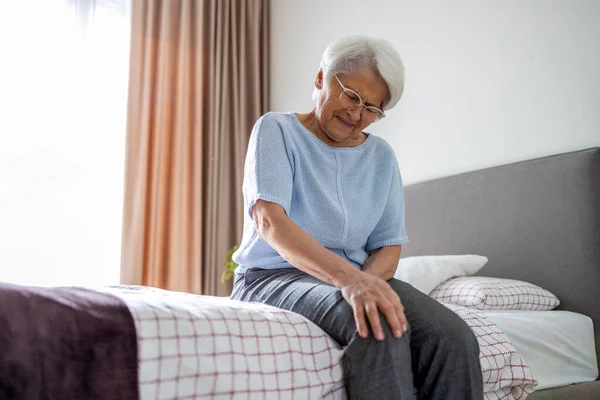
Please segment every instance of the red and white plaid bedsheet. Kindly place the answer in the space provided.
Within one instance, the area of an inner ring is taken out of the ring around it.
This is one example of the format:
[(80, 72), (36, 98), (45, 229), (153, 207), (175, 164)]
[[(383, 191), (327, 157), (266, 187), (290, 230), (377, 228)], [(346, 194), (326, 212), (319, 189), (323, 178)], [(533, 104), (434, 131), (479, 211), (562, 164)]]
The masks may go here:
[(317, 326), (300, 315), (261, 304), (246, 303), (212, 296), (202, 296), (142, 287), (113, 287), (110, 291), (124, 300), (132, 312), (138, 333), (140, 396), (142, 400), (159, 399), (345, 399), (345, 394), (341, 364), (342, 348)]
[(477, 309), (442, 303), (460, 316), (476, 335), (480, 349), (480, 360), (484, 384), (485, 400), (524, 400), (533, 390), (537, 383), (534, 378), (530, 368), (504, 332)]
[[(240, 302), (219, 297), (195, 295), (137, 286), (121, 286), (105, 289), (123, 299), (130, 309), (135, 320), (139, 346), (139, 375), (141, 399), (346, 399), (341, 362), (343, 349), (317, 326), (300, 315), (262, 304)], [(529, 368), (503, 332), (477, 310), (453, 305), (446, 305), (466, 321), (478, 338), (486, 399), (523, 400), (536, 384)]]

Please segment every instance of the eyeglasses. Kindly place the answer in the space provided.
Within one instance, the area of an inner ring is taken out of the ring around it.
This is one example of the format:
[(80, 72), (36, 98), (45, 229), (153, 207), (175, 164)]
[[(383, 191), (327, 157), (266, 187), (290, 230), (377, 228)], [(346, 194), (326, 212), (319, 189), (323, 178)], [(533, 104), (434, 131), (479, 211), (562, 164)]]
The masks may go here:
[(376, 107), (372, 106), (368, 106), (364, 104), (360, 96), (354, 91), (350, 89), (345, 87), (341, 82), (338, 77), (334, 75), (343, 90), (339, 98), (341, 105), (346, 109), (353, 109), (357, 107), (362, 106), (361, 117), (365, 122), (374, 123), (385, 117), (385, 113), (380, 109)]

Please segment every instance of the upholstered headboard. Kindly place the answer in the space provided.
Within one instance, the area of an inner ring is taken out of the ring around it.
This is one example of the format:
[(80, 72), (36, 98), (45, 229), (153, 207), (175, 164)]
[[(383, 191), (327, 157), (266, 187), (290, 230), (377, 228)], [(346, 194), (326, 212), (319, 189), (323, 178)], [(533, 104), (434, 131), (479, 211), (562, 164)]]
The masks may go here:
[(555, 293), (562, 303), (559, 308), (585, 314), (592, 318), (596, 333), (596, 350), (600, 357), (600, 147), (530, 160), (410, 185), (405, 188), (407, 232), (410, 242), (403, 247), (403, 257), (415, 255), (480, 254), (489, 257), (488, 263), (477, 275), (518, 279), (534, 283)]

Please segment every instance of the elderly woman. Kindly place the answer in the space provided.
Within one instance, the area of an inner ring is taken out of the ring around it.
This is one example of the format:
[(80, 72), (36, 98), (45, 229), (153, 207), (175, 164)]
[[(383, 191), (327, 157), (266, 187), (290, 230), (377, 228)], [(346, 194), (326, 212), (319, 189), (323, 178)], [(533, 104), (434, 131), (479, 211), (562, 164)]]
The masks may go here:
[(245, 208), (244, 232), (241, 244), (233, 259), (238, 263), (232, 298), (244, 301), (257, 301), (301, 314), (319, 326), (345, 348), (343, 364), (348, 399), (412, 399), (416, 388), (421, 399), (483, 399), (483, 388), (478, 343), (466, 323), (450, 310), (406, 283), (393, 278), (401, 253), (401, 246), (408, 241), (405, 233), (403, 189), (397, 161), (390, 144), (364, 130), (385, 116), (385, 112), (397, 104), (403, 92), (403, 67), (400, 57), (387, 41), (369, 37), (353, 36), (334, 41), (325, 51), (314, 84), (315, 109), (305, 114), (271, 112), (261, 117), (252, 131), (245, 166), (243, 189)]

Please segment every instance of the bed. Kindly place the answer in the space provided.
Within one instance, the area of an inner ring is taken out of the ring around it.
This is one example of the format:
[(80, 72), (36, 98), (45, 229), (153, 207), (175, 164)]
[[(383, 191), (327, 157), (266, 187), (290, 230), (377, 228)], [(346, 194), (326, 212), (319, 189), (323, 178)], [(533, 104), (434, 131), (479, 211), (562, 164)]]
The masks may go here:
[[(405, 191), (407, 212), (407, 230), (410, 234), (410, 243), (403, 248), (403, 257), (442, 254), (484, 254), (490, 261), (475, 275), (515, 279), (533, 283), (551, 291), (560, 299), (559, 309), (582, 315), (593, 324), (596, 354), (600, 353), (600, 197), (600, 148), (591, 148), (462, 174), (407, 186)], [(549, 387), (547, 382), (527, 398), (532, 400), (555, 399), (600, 399), (600, 380), (564, 386), (557, 381), (558, 387)], [(561, 375), (565, 368), (559, 364), (549, 373)], [(506, 320), (497, 315), (495, 320), (501, 327)]]
[[(342, 369), (343, 349), (317, 326), (300, 315), (258, 303), (246, 303), (218, 297), (196, 295), (138, 286), (90, 287), (32, 287), (1, 283), (0, 291), (0, 399), (43, 399), (47, 398), (90, 399), (317, 399), (342, 400), (346, 398)], [(481, 350), (480, 359), (487, 399), (524, 399), (533, 387), (534, 379), (529, 367), (501, 329), (476, 310), (448, 304), (477, 334)]]
[[(341, 362), (344, 350), (315, 325), (297, 314), (260, 304), (238, 302), (225, 298), (195, 295), (139, 286), (42, 288), (0, 283), (0, 398), (23, 399), (62, 398), (105, 399), (345, 399)], [(600, 399), (596, 353), (599, 340), (600, 305), (600, 149), (591, 149), (508, 165), (412, 185), (406, 188), (407, 226), (412, 241), (404, 247), (403, 258), (441, 254), (484, 254), (490, 261), (475, 275), (519, 279), (550, 289), (561, 301), (558, 311), (488, 311), (452, 304), (445, 304), (467, 322), (478, 338), (486, 399)]]
[(563, 310), (557, 311), (520, 311), (503, 310), (484, 312), (488, 319), (497, 325), (505, 333), (528, 364), (537, 383), (536, 391), (579, 383), (595, 381), (598, 376), (597, 358), (595, 356), (593, 328), (591, 318), (581, 314)]

